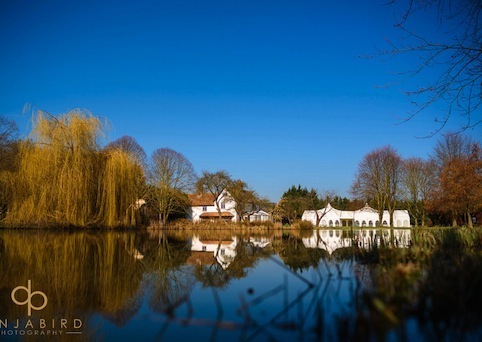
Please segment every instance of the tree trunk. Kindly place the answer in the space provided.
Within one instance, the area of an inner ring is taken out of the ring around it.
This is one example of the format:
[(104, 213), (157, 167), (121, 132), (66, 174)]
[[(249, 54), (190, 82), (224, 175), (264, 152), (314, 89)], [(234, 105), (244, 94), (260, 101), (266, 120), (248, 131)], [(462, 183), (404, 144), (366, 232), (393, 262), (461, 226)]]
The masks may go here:
[(469, 210), (467, 213), (467, 215), (468, 227), (472, 229), (473, 229), (473, 224), (471, 214)]

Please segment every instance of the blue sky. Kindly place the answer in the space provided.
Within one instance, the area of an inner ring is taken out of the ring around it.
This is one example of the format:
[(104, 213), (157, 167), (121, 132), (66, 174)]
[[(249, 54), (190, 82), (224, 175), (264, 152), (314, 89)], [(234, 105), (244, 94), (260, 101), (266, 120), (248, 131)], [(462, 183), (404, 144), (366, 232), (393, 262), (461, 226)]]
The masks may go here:
[[(401, 13), (400, 8), (385, 5), (385, 0), (355, 1), (201, 1), (74, 1), (15, 1), (0, 2), (0, 114), (16, 121), (23, 135), (28, 132), (31, 112), (24, 113), (24, 107), (60, 114), (75, 108), (83, 108), (109, 120), (110, 128), (107, 139), (113, 140), (127, 134), (134, 137), (149, 155), (157, 148), (168, 147), (184, 154), (199, 172), (226, 169), (233, 177), (242, 179), (261, 195), (276, 201), (293, 184), (333, 191), (347, 197), (358, 164), (365, 154), (376, 148), (390, 144), (404, 157), (428, 157), (437, 139), (418, 139), (436, 128), (433, 119), (441, 107), (434, 106), (408, 123), (400, 124), (400, 119), (412, 108), (402, 90), (417, 85), (414, 80), (388, 87), (379, 87), (401, 79), (393, 73), (407, 70), (414, 62), (414, 58), (364, 58), (387, 46), (386, 39), (397, 39), (401, 35), (393, 26), (395, 16)], [(436, 34), (434, 20), (428, 13), (422, 13), (413, 24), (413, 28)], [(457, 129), (461, 123), (454, 118), (447, 129)]]

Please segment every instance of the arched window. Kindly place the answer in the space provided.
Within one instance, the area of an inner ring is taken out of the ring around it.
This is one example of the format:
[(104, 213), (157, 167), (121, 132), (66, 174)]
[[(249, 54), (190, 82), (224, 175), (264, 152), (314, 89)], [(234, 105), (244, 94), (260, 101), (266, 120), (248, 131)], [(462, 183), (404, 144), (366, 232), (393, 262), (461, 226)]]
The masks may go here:
[(373, 227), (373, 222), (371, 219), (368, 224), (369, 227)]
[(327, 225), (326, 220), (322, 220), (321, 225), (324, 227), (328, 226)]
[(378, 227), (379, 227), (379, 223), (378, 219), (375, 223), (375, 226)]
[(339, 227), (340, 224), (338, 220), (335, 221), (335, 226), (338, 227)]
[(397, 227), (401, 227), (402, 225), (402, 221), (401, 220), (397, 220)]
[(332, 227), (333, 227), (333, 222), (331, 219), (329, 222), (329, 226)]
[(362, 227), (366, 227), (366, 225), (367, 225), (365, 220), (363, 220), (362, 223)]
[(409, 227), (409, 225), (408, 220), (404, 220), (403, 222), (403, 226), (405, 227)]
[(360, 223), (357, 219), (355, 222), (355, 226), (358, 227), (360, 226)]
[(388, 224), (386, 220), (383, 221), (383, 226), (388, 226)]

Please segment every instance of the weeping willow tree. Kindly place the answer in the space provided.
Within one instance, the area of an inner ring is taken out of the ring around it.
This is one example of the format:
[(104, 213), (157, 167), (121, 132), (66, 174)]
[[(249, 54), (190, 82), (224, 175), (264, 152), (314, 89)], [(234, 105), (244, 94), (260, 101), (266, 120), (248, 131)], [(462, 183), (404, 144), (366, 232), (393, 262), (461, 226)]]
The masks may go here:
[(10, 224), (34, 225), (64, 225), (83, 226), (100, 224), (106, 226), (135, 225), (135, 215), (134, 215), (138, 184), (143, 178), (142, 168), (131, 155), (120, 150), (100, 151), (99, 141), (103, 134), (103, 126), (101, 120), (89, 113), (77, 109), (56, 117), (41, 111), (37, 113), (30, 139), (20, 145), (18, 170), (12, 178), (11, 202), (6, 217), (6, 222)]
[(119, 225), (128, 226), (134, 226), (138, 220), (139, 201), (144, 182), (142, 169), (136, 161), (135, 156), (120, 149), (113, 149), (107, 151), (100, 190), (100, 209), (99, 218), (103, 225), (110, 226), (115, 226)]

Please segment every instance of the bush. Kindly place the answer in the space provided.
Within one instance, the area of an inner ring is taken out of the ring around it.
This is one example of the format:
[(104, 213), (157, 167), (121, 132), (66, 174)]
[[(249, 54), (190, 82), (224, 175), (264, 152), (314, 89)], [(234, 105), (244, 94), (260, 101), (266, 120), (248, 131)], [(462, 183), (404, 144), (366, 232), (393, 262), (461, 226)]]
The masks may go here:
[(299, 221), (298, 223), (294, 224), (294, 227), (303, 230), (312, 230), (314, 227), (312, 223), (308, 221)]

